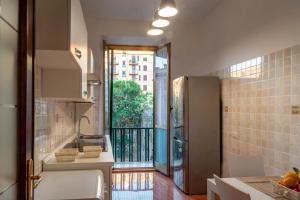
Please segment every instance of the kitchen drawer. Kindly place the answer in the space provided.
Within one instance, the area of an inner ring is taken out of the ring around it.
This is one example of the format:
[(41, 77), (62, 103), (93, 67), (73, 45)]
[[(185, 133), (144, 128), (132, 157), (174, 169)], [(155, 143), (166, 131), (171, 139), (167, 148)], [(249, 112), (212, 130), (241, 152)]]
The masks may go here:
[(0, 167), (0, 193), (16, 182), (17, 174), (17, 108), (11, 108), (0, 106)]
[(17, 105), (17, 62), (18, 36), (17, 32), (8, 25), (0, 18), (0, 104), (8, 104)]
[(5, 19), (8, 23), (16, 29), (18, 29), (18, 15), (19, 9), (18, 0), (0, 0), (0, 13), (1, 17)]

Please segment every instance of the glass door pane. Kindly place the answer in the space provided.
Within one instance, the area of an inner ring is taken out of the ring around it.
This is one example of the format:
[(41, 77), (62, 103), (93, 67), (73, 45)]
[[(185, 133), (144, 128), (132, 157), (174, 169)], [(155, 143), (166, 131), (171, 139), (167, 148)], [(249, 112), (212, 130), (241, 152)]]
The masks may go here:
[(112, 75), (111, 94), (111, 138), (115, 163), (113, 168), (142, 168), (153, 167), (153, 94), (153, 74), (154, 50), (137, 49), (133, 50), (127, 49), (124, 47), (120, 49), (115, 47), (112, 49), (111, 70)]
[(110, 126), (111, 128), (110, 117), (110, 109), (111, 105), (110, 101), (111, 91), (111, 69), (110, 65), (111, 57), (111, 50), (109, 50), (107, 46), (105, 46), (104, 53), (104, 71), (105, 77), (104, 90), (104, 101), (105, 109), (104, 107), (105, 112), (104, 113), (104, 117), (105, 121), (104, 122), (105, 130), (105, 134), (109, 134)]
[(169, 76), (169, 59), (170, 45), (168, 44), (158, 49), (155, 56), (154, 81), (155, 88), (154, 91), (155, 121), (155, 133), (154, 162), (155, 168), (159, 171), (169, 176), (170, 158), (170, 127), (169, 122), (170, 122), (169, 118), (170, 104), (169, 90), (170, 86), (169, 81), (170, 81)]

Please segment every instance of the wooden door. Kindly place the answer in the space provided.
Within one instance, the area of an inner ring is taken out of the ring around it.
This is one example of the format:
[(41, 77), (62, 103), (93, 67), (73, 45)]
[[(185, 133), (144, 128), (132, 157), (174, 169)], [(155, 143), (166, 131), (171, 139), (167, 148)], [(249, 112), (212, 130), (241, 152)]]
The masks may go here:
[(0, 199), (9, 199), (9, 197), (16, 198), (17, 184), (17, 159), (18, 137), (17, 133), (18, 113), (17, 84), (18, 54), (18, 26), (14, 22), (12, 15), (6, 15), (6, 12), (9, 8), (14, 7), (13, 12), (18, 16), (18, 4), (13, 1), (4, 1), (0, 6), (0, 58)]
[(34, 112), (33, 101), (34, 96), (33, 91), (33, 75), (34, 41), (34, 0), (20, 0), (19, 3), (19, 45), (19, 59), (18, 82), (18, 98), (20, 107), (19, 114), (18, 132), (19, 138), (19, 149), (18, 182), (18, 199), (30, 199), (28, 191), (29, 186), (27, 183), (27, 164), (29, 160), (33, 158), (33, 116)]
[(21, 200), (28, 199), (27, 184), (27, 162), (33, 157), (32, 153), (33, 129), (33, 46), (33, 10), (34, 0), (2, 0), (0, 6), (0, 57), (1, 81), (0, 91), (1, 95), (0, 102), (0, 136), (1, 144), (0, 157), (4, 162), (0, 161), (0, 200), (13, 199)]

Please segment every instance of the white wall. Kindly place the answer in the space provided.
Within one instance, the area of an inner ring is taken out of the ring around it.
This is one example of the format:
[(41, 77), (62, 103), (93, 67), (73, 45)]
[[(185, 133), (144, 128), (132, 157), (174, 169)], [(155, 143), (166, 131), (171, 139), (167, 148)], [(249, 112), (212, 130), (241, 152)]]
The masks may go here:
[(124, 38), (119, 40), (122, 43), (127, 40), (131, 44), (140, 43), (144, 38), (145, 44), (154, 45), (170, 41), (172, 45), (171, 54), (171, 73), (173, 78), (182, 75), (201, 75), (257, 56), (267, 54), (274, 51), (300, 43), (300, 0), (223, 0), (217, 6), (207, 17), (195, 24), (182, 24), (173, 22), (173, 25), (163, 38), (150, 38), (146, 36), (146, 31), (149, 26), (150, 22), (111, 20), (106, 20), (86, 19), (89, 36), (89, 45), (94, 53), (96, 68), (102, 74), (102, 39), (107, 38), (114, 42), (116, 38)]
[[(87, 19), (88, 28), (89, 36), (89, 46), (94, 50), (95, 63), (100, 63), (102, 54), (102, 40), (104, 39), (108, 41), (108, 43), (122, 44), (143, 45), (158, 45), (166, 43), (171, 41), (172, 47), (172, 73), (174, 77), (178, 74), (184, 73), (187, 65), (191, 65), (195, 62), (192, 55), (196, 55), (195, 39), (197, 39), (197, 24), (173, 24), (166, 32), (164, 36), (160, 37), (153, 37), (147, 36), (146, 32), (149, 27), (150, 22), (131, 21), (111, 20), (103, 20)], [(101, 62), (100, 66), (103, 64)]]
[(196, 68), (191, 67), (191, 71), (202, 74), (219, 68), (229, 66), (259, 55), (263, 55), (294, 45), (300, 43), (300, 0), (223, 0), (209, 16), (199, 26), (199, 34), (197, 38), (197, 44), (199, 47), (199, 55), (196, 63)]
[[(138, 22), (114, 20), (102, 20), (86, 19), (89, 35), (89, 47), (93, 50), (96, 73), (100, 73), (100, 78), (102, 78), (102, 40), (104, 39), (108, 42), (114, 44), (150, 45), (157, 45), (171, 42), (172, 46), (172, 61), (172, 77), (175, 77), (185, 72), (188, 66), (193, 66), (194, 58), (197, 52), (189, 48), (194, 45), (194, 38), (196, 38), (196, 33), (195, 24), (177, 24), (172, 26), (163, 37), (151, 37), (147, 36), (146, 31), (149, 27), (150, 22)], [(103, 119), (101, 106), (100, 107), (100, 123), (102, 118)], [(101, 86), (101, 95), (103, 87), (103, 83)], [(101, 98), (100, 106), (102, 103), (102, 95)], [(103, 130), (101, 126), (99, 130)]]
[(129, 43), (140, 43), (144, 40), (145, 44), (156, 45), (162, 43), (161, 41), (170, 41), (172, 44), (172, 77), (176, 77), (181, 75), (198, 74), (203, 74), (213, 70), (233, 64), (259, 55), (263, 55), (295, 44), (300, 43), (300, 0), (224, 0), (203, 20), (199, 20), (198, 24), (182, 24), (174, 22), (172, 27), (166, 33), (164, 38), (150, 38), (146, 36), (146, 31), (150, 22), (111, 20), (100, 20), (90, 19), (86, 20), (88, 24), (89, 40), (90, 47), (93, 49), (96, 63), (100, 63), (102, 42), (102, 38), (124, 38), (119, 40), (122, 44), (127, 39)]

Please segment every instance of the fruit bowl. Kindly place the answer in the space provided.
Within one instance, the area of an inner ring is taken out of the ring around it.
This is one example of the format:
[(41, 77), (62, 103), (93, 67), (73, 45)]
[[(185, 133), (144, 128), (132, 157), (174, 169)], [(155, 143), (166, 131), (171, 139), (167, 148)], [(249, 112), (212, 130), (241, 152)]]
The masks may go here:
[(276, 181), (271, 181), (272, 186), (273, 188), (273, 192), (286, 198), (292, 200), (300, 200), (300, 192), (294, 190), (284, 186), (281, 184), (280, 184)]

